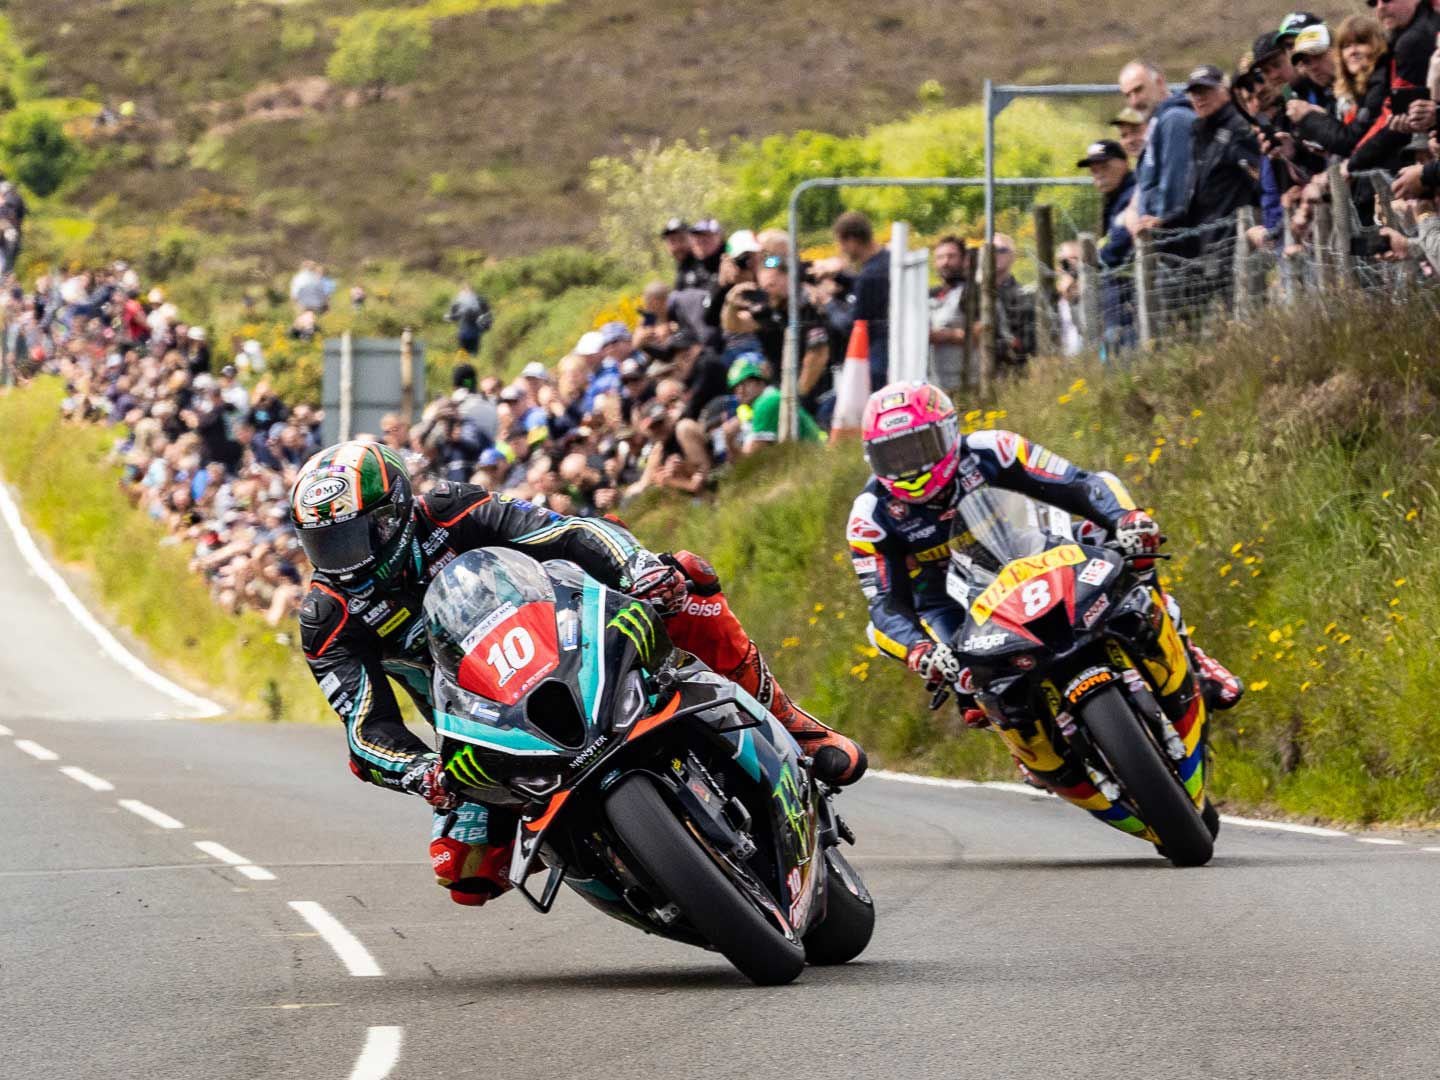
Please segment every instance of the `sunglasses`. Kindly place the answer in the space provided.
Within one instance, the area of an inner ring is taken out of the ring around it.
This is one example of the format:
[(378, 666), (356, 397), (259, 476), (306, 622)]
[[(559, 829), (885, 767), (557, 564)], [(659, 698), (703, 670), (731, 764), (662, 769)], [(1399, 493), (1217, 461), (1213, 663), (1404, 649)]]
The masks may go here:
[(1366, 0), (1367, 6), (1373, 8), (1379, 6), (1387, 6), (1390, 4), (1402, 2), (1399, 0)]
[(763, 267), (767, 269), (784, 269), (786, 266), (786, 261), (784, 257), (776, 255), (767, 255), (762, 262)]

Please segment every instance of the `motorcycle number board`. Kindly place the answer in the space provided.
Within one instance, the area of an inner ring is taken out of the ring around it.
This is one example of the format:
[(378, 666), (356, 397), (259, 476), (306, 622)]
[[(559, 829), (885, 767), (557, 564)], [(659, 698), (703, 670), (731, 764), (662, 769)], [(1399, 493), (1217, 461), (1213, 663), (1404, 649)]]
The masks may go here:
[(461, 644), (466, 652), (459, 671), (459, 683), (465, 690), (506, 706), (514, 705), (559, 665), (558, 637), (553, 605), (538, 600), (518, 607), (507, 603), (476, 626)]
[[(1025, 619), (1034, 618), (1053, 605), (1055, 590), (1035, 588), (1025, 595), (1026, 585), (1054, 571), (1086, 562), (1087, 557), (1078, 546), (1064, 545), (1046, 551), (1038, 555), (1018, 559), (1006, 565), (997, 577), (971, 605), (971, 616), (977, 624), (983, 624), (1011, 597), (1019, 594), (1022, 601), (1019, 605)], [(1042, 605), (1040, 601), (1048, 597), (1050, 601)]]

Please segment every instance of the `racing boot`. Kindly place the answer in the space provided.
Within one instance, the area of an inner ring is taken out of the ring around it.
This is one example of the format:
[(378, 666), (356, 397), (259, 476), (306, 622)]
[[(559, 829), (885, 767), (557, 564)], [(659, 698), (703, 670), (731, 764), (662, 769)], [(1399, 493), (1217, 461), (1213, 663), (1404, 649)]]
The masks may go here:
[(472, 803), (462, 803), (454, 812), (437, 814), (430, 849), (431, 863), (439, 885), (449, 890), (452, 901), (467, 906), (481, 906), (511, 889), (508, 874), (514, 842), (495, 845), (486, 842), (488, 831), (488, 812), (485, 807)]
[(1242, 680), (1205, 652), (1191, 640), (1187, 642), (1207, 707), (1213, 711), (1222, 711), (1232, 708), (1239, 703), (1245, 688)]
[(758, 647), (751, 641), (744, 663), (726, 675), (748, 692), (778, 719), (796, 740), (804, 753), (814, 761), (814, 774), (819, 780), (839, 786), (851, 785), (865, 773), (868, 764), (865, 752), (857, 743), (828, 727), (796, 704), (776, 681)]

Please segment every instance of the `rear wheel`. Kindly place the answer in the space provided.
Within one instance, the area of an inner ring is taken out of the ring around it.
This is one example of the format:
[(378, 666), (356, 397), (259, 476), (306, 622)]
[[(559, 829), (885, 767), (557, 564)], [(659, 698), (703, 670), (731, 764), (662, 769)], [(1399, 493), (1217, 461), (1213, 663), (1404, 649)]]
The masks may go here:
[(1221, 823), (1218, 811), (1207, 796), (1202, 813), (1202, 818), (1212, 838), (1217, 838)]
[[(827, 853), (826, 915), (822, 922), (803, 938), (807, 962), (817, 965), (843, 964), (855, 958), (866, 948), (872, 936), (875, 919), (874, 903), (857, 875), (838, 851), (832, 848)], [(857, 895), (843, 878), (847, 873), (862, 895)]]
[(655, 780), (645, 774), (634, 774), (621, 781), (606, 800), (606, 813), (618, 836), (644, 872), (664, 893), (680, 910), (688, 922), (746, 976), (758, 985), (778, 985), (793, 981), (803, 970), (806, 958), (804, 946), (790, 939), (749, 900), (687, 829), (658, 791)]
[(1139, 809), (1146, 824), (1158, 836), (1165, 856), (1176, 866), (1203, 866), (1213, 856), (1213, 837), (1205, 821), (1176, 776), (1169, 769), (1143, 725), (1117, 687), (1110, 687), (1088, 700), (1082, 710), (1089, 735), (1101, 751), (1122, 788)]

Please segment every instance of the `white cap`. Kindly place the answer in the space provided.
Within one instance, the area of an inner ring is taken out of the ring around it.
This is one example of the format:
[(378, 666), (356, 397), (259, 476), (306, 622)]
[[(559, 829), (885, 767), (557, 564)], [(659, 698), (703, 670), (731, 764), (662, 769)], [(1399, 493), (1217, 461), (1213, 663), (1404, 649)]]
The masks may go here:
[(525, 378), (531, 378), (543, 380), (547, 378), (547, 371), (544, 365), (539, 362), (530, 362), (522, 369), (521, 376)]
[(726, 253), (733, 258), (746, 254), (759, 252), (761, 247), (753, 231), (747, 229), (737, 231), (731, 235), (726, 245)]
[(604, 347), (603, 339), (599, 331), (590, 331), (581, 336), (572, 352), (582, 356), (593, 356), (601, 352)]
[(206, 340), (206, 332), (204, 328), (200, 326), (191, 326), (186, 334), (189, 340), (198, 342)]

